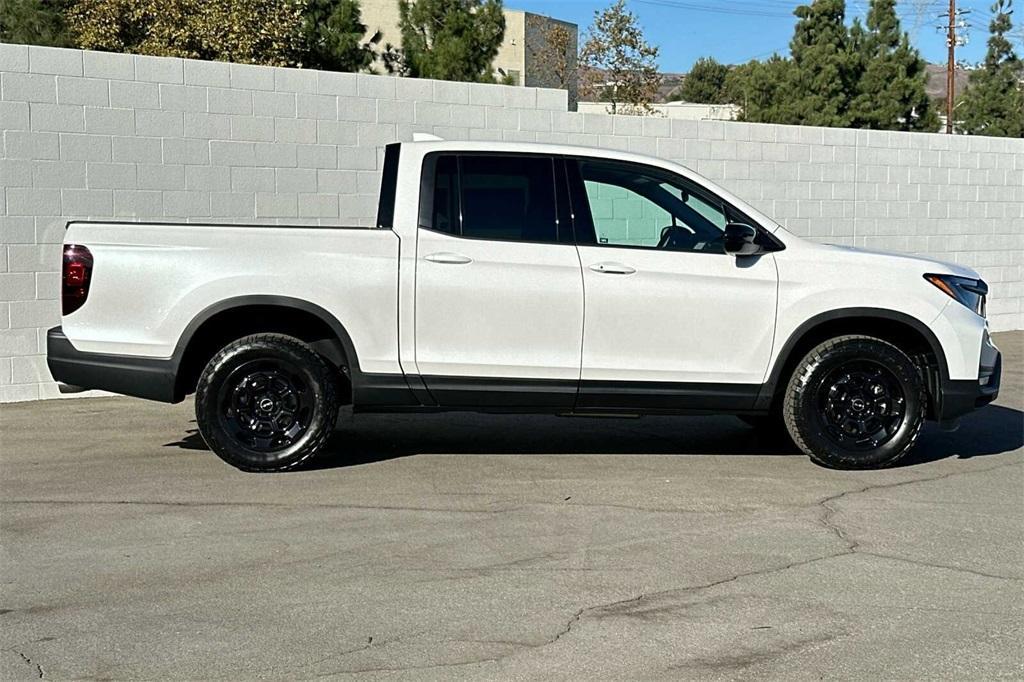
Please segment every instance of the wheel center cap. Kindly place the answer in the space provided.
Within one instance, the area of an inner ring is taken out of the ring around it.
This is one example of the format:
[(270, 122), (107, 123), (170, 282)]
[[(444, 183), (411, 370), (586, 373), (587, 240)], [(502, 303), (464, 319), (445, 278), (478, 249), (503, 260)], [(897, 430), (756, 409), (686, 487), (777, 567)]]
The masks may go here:
[(858, 412), (863, 411), (866, 407), (866, 402), (861, 398), (854, 398), (851, 402), (852, 409)]
[(274, 409), (275, 405), (274, 401), (268, 397), (264, 397), (258, 401), (257, 406), (260, 412), (265, 413), (265, 414), (269, 413)]

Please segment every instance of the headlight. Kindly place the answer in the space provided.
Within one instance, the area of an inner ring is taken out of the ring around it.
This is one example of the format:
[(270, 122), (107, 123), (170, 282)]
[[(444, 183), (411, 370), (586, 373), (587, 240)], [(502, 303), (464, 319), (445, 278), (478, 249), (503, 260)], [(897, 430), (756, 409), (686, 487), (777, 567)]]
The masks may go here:
[(988, 285), (982, 280), (950, 275), (934, 274), (925, 274), (924, 278), (933, 285), (952, 298), (981, 316), (985, 317), (985, 305), (988, 292)]

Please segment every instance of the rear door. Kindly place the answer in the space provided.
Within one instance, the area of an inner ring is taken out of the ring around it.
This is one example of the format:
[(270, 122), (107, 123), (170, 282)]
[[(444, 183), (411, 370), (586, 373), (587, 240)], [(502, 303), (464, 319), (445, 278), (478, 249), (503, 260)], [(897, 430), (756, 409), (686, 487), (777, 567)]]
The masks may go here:
[(426, 156), (422, 178), (420, 228), (417, 235), (415, 337), (416, 366), (431, 394), (442, 406), (507, 409), (547, 407), (556, 411), (573, 407), (579, 382), (583, 328), (583, 286), (580, 262), (568, 219), (561, 220), (555, 193), (554, 158), (536, 155), (438, 154)]

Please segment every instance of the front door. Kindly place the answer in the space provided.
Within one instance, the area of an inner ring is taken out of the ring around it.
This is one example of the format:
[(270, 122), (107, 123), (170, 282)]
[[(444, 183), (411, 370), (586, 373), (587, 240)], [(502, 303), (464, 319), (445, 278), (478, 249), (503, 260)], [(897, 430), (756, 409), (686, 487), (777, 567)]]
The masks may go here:
[(711, 410), (750, 409), (769, 364), (774, 331), (778, 277), (773, 255), (738, 258), (724, 252), (722, 235), (726, 223), (742, 220), (731, 208), (701, 186), (661, 170), (633, 164), (584, 159), (568, 162), (583, 271), (586, 309), (579, 408), (707, 409)]
[(433, 189), (424, 188), (422, 199), (431, 205), (422, 207), (417, 240), (415, 326), (415, 360), (427, 388), (439, 404), (450, 407), (482, 407), (512, 410), (543, 406), (555, 410), (572, 409), (579, 381), (583, 324), (583, 287), (579, 257), (567, 225), (560, 226), (554, 188), (554, 159), (542, 156), (441, 154), (427, 158), (424, 176)]

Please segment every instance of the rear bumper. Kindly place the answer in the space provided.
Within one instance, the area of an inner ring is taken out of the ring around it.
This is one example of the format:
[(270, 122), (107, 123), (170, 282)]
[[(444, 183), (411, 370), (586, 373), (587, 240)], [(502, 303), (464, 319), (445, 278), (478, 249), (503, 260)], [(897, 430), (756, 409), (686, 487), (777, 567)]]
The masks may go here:
[(176, 395), (176, 369), (174, 361), (139, 357), (82, 352), (74, 348), (59, 326), (49, 330), (47, 336), (47, 364), (54, 379), (64, 384), (85, 389), (93, 389), (164, 402), (178, 402), (182, 399)]
[(941, 384), (941, 393), (939, 409), (939, 421), (951, 420), (992, 402), (998, 397), (1001, 378), (1001, 355), (986, 331), (983, 339), (979, 365), (978, 379), (966, 380), (944, 380)]

